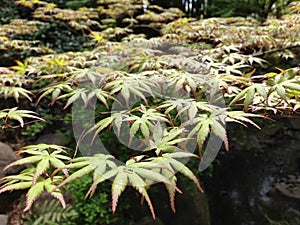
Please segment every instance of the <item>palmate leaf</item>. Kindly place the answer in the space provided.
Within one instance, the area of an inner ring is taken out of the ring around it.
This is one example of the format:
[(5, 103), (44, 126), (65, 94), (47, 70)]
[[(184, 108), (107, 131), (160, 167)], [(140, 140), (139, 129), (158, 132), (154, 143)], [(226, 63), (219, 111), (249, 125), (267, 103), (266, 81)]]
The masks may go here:
[[(176, 188), (175, 189), (177, 181), (176, 173), (172, 167), (171, 166), (171, 165), (166, 162), (165, 162), (159, 158), (152, 158), (154, 159), (151, 163), (156, 166), (149, 167), (149, 169), (158, 173), (160, 173), (169, 180), (172, 184), (172, 185), (165, 183), (165, 186), (169, 195), (170, 206), (173, 212), (176, 212), (175, 202)], [(153, 183), (151, 180), (146, 180), (146, 184), (150, 187)], [(149, 160), (151, 161), (151, 157)]]
[(163, 103), (156, 108), (159, 109), (165, 109), (165, 113), (166, 115), (170, 115), (170, 113), (172, 110), (176, 110), (177, 112), (176, 118), (180, 116), (184, 116), (187, 117), (191, 123), (197, 114), (199, 109), (200, 110), (211, 111), (211, 109), (209, 109), (209, 105), (205, 106), (205, 103), (197, 102), (193, 99), (187, 98), (188, 99), (183, 98), (179, 98), (175, 100), (169, 100), (162, 102)]
[(32, 184), (32, 180), (34, 172), (34, 168), (28, 168), (26, 169), (19, 173), (21, 174), (15, 175), (7, 176), (0, 179), (0, 183), (1, 185), (0, 189), (0, 193), (7, 192), (5, 191), (21, 190), (30, 188)]
[(91, 173), (93, 173), (94, 180), (95, 180), (104, 173), (108, 170), (110, 170), (116, 168), (116, 165), (114, 161), (113, 162), (114, 157), (110, 155), (104, 154), (96, 154), (96, 155), (89, 157), (79, 157), (72, 160), (70, 164), (66, 165), (66, 168), (71, 169), (75, 169), (76, 171), (66, 178), (62, 183), (58, 185), (58, 188), (66, 184), (82, 177)]
[[(161, 155), (163, 156), (159, 157), (155, 157), (147, 159), (147, 161), (151, 162), (153, 170), (157, 172), (161, 171), (161, 174), (169, 180), (172, 184), (168, 183), (164, 183), (169, 195), (171, 209), (175, 212), (175, 202), (176, 184), (177, 180), (176, 173), (178, 172), (182, 174), (194, 182), (199, 190), (203, 193), (203, 191), (197, 178), (190, 169), (181, 162), (176, 159), (185, 158), (197, 157), (197, 156), (191, 153), (185, 152), (177, 152), (175, 153), (166, 153)], [(159, 167), (159, 170), (155, 169)]]
[(160, 90), (158, 82), (154, 79), (149, 79), (146, 75), (140, 74), (136, 74), (118, 73), (116, 79), (109, 82), (104, 86), (103, 90), (107, 91), (112, 95), (119, 93), (122, 95), (125, 100), (127, 108), (128, 106), (129, 108), (129, 100), (132, 95), (141, 99), (147, 104), (147, 100), (146, 97), (150, 95), (154, 97), (154, 94), (155, 90)]
[(189, 168), (179, 161), (178, 162), (177, 158), (196, 157), (197, 157), (196, 155), (184, 152), (179, 152), (175, 153), (167, 153), (162, 156), (164, 158), (168, 161), (170, 162), (170, 164), (174, 169), (174, 170), (179, 172), (188, 178), (195, 183), (195, 184), (200, 191), (203, 192), (203, 190), (198, 179), (194, 174)]
[(52, 178), (48, 178), (46, 179), (42, 177), (39, 177), (35, 185), (32, 186), (29, 190), (26, 195), (26, 207), (24, 210), (24, 212), (29, 210), (34, 202), (44, 191), (48, 192), (51, 196), (57, 199), (61, 202), (62, 207), (65, 208), (66, 204), (63, 195), (59, 189), (55, 189), (58, 182), (61, 182), (62, 178), (61, 176), (55, 176)]
[(152, 130), (153, 125), (152, 124), (147, 118), (142, 118), (132, 115), (134, 116), (127, 117), (125, 121), (134, 121), (131, 126), (130, 129), (130, 136), (129, 147), (132, 139), (140, 129), (145, 139), (148, 139), (150, 135), (150, 129)]
[(270, 101), (274, 100), (275, 99), (270, 99), (274, 96), (274, 92), (275, 93), (279, 96), (281, 100), (284, 100), (288, 105), (291, 98), (292, 97), (296, 97), (297, 99), (299, 95), (298, 93), (300, 90), (300, 85), (299, 78), (297, 75), (297, 70), (290, 69), (286, 70), (284, 70), (277, 68), (282, 72), (278, 74), (274, 73), (265, 74), (269, 79), (268, 78), (267, 82), (271, 87), (269, 91)]
[[(26, 146), (20, 149), (19, 153), (26, 153), (34, 155), (35, 154), (41, 154), (38, 152), (41, 152), (45, 150), (50, 151), (48, 152), (52, 151), (65, 152), (70, 149), (66, 147), (53, 144), (48, 144), (40, 143), (42, 144), (30, 145)], [(69, 158), (65, 156), (59, 155), (58, 157), (62, 159), (64, 159), (68, 160)]]
[(18, 108), (16, 107), (9, 109), (0, 110), (0, 119), (4, 120), (5, 125), (7, 125), (7, 120), (17, 120), (20, 124), (21, 128), (22, 127), (24, 126), (24, 122), (23, 118), (30, 118), (39, 120), (44, 121), (43, 119), (37, 116), (36, 117), (36, 113), (28, 110), (18, 110)]
[(221, 116), (217, 118), (212, 118), (210, 125), (211, 129), (212, 132), (224, 142), (225, 147), (228, 152), (229, 150), (229, 144), (227, 136), (227, 133), (225, 127), (225, 123), (222, 116)]
[(115, 212), (117, 207), (118, 199), (123, 191), (124, 191), (127, 186), (128, 182), (128, 175), (126, 172), (122, 171), (120, 171), (115, 177), (115, 178), (112, 185), (112, 211)]
[(167, 131), (167, 129), (162, 130), (164, 129), (160, 126), (159, 122), (155, 127), (153, 133), (153, 140), (150, 140), (150, 144), (149, 147), (145, 150), (150, 150), (155, 149), (155, 153), (158, 155), (168, 152), (176, 152), (181, 151), (181, 149), (175, 145), (185, 142), (189, 139), (187, 138), (181, 137), (184, 133), (184, 129), (175, 127)]
[(243, 98), (244, 98), (244, 109), (247, 113), (250, 104), (252, 103), (255, 96), (255, 95), (259, 95), (262, 96), (266, 104), (267, 100), (267, 88), (265, 84), (261, 83), (258, 84), (253, 84), (250, 86), (244, 89), (238, 94), (235, 97), (231, 102), (229, 105), (230, 106), (237, 102), (239, 100)]
[(32, 92), (21, 87), (3, 86), (1, 87), (0, 88), (0, 94), (3, 94), (5, 99), (9, 98), (10, 97), (14, 97), (17, 103), (19, 102), (19, 99), (21, 96), (26, 98), (30, 101), (32, 101), (30, 95), (33, 95)]
[[(290, 101), (291, 97), (296, 97), (294, 98), (299, 99), (300, 94), (300, 81), (295, 79), (290, 79), (292, 80), (285, 81), (280, 84), (280, 85), (282, 88), (282, 92), (285, 93), (286, 93), (286, 95), (284, 95), (284, 99), (281, 92), (280, 98), (281, 97), (283, 99), (286, 101), (287, 101), (287, 97)], [(277, 88), (277, 93), (279, 94), (278, 90)]]
[(286, 95), (286, 91), (285, 87), (281, 84), (276, 84), (274, 89), (281, 99), (288, 103), (287, 97)]
[(109, 107), (107, 103), (107, 100), (110, 99), (117, 101), (113, 97), (109, 95), (109, 93), (105, 91), (100, 88), (99, 89), (95, 89), (89, 94), (94, 96), (95, 94), (97, 98), (97, 99), (105, 105), (108, 110)]
[(234, 122), (239, 123), (245, 126), (247, 125), (244, 123), (248, 123), (254, 126), (259, 129), (261, 128), (249, 118), (256, 118), (254, 117), (262, 118), (266, 118), (262, 115), (260, 115), (249, 113), (248, 113), (241, 111), (228, 111), (226, 112), (225, 113), (226, 117), (225, 121), (228, 122)]
[(26, 197), (26, 208), (23, 210), (25, 211), (29, 210), (32, 206), (33, 202), (41, 195), (44, 190), (44, 178), (39, 178), (35, 184), (28, 190)]
[(69, 93), (60, 96), (56, 99), (61, 99), (68, 98), (68, 100), (64, 108), (65, 109), (74, 102), (80, 98), (84, 101), (86, 107), (91, 98), (89, 98), (87, 92), (88, 90), (85, 88), (79, 88)]
[(283, 86), (291, 90), (293, 90), (300, 91), (300, 82), (298, 81), (290, 80), (292, 81), (287, 81), (282, 83)]
[(36, 199), (45, 191), (49, 193), (52, 196), (60, 201), (63, 207), (67, 206), (66, 205), (64, 200), (63, 195), (59, 189), (53, 190), (60, 181), (61, 183), (62, 177), (60, 176), (54, 176), (49, 178), (39, 177), (35, 183), (33, 183), (35, 172), (35, 168), (28, 168), (24, 170), (18, 175), (14, 175), (5, 177), (1, 179), (0, 193), (8, 191), (19, 190), (29, 189), (26, 195), (26, 207), (24, 210), (24, 212), (29, 210)]
[(99, 101), (100, 101), (108, 108), (107, 100), (110, 99), (115, 99), (111, 96), (110, 96), (108, 92), (104, 91), (101, 89), (95, 89), (91, 90), (91, 91), (86, 88), (79, 88), (69, 93), (62, 95), (57, 98), (58, 99), (68, 98), (68, 100), (64, 108), (65, 109), (77, 100), (81, 98), (86, 106), (88, 105), (92, 98), (96, 96)]
[[(94, 181), (87, 194), (87, 196), (92, 196), (98, 184), (108, 179), (113, 179), (112, 190), (112, 209), (114, 213), (117, 206), (118, 199), (127, 186), (130, 185), (138, 191), (146, 200), (148, 204), (153, 217), (155, 219), (155, 215), (153, 206), (147, 192), (147, 188), (149, 185), (149, 181), (152, 183), (161, 182), (172, 186), (175, 191), (181, 192), (169, 179), (160, 173), (150, 169), (160, 166), (149, 162), (139, 162), (138, 163), (139, 159), (135, 160), (131, 159), (132, 160), (128, 160), (125, 166), (119, 166), (110, 170), (109, 170), (96, 178), (96, 180), (94, 176)], [(139, 157), (140, 159), (143, 157)], [(145, 181), (148, 180), (148, 182)]]
[(106, 40), (99, 32), (94, 32), (92, 31), (89, 35), (92, 39), (93, 41), (100, 45), (101, 45), (105, 44)]
[[(155, 220), (155, 214), (153, 205), (147, 192), (147, 188), (148, 186), (145, 181), (145, 178), (141, 177), (139, 173), (135, 173), (134, 169), (133, 169), (129, 167), (125, 167), (121, 166), (122, 167), (118, 167), (118, 172), (115, 177), (112, 186), (112, 211), (115, 212), (116, 210), (118, 200), (121, 194), (125, 189), (128, 185), (132, 185), (132, 187), (136, 189), (142, 196), (142, 197), (146, 199), (152, 215)], [(149, 174), (153, 173), (150, 171), (148, 175), (149, 176), (153, 177), (154, 176)], [(161, 175), (157, 173), (158, 174), (153, 174), (158, 176), (158, 180)]]
[(180, 111), (186, 104), (186, 102), (191, 101), (192, 101), (192, 99), (188, 99), (178, 98), (174, 100), (167, 100), (161, 103), (157, 108), (158, 109), (163, 109), (165, 110), (165, 114), (169, 114), (172, 110), (175, 110)]
[(155, 220), (155, 215), (154, 208), (151, 201), (149, 196), (147, 192), (147, 186), (145, 182), (141, 177), (134, 173), (129, 176), (129, 181), (132, 186), (145, 198), (147, 202), (150, 209), (152, 215)]
[(38, 104), (41, 100), (41, 99), (49, 95), (51, 95), (52, 100), (50, 104), (51, 105), (55, 104), (54, 103), (62, 93), (64, 91), (70, 92), (74, 90), (72, 88), (71, 86), (73, 85), (66, 83), (59, 83), (51, 86), (49, 86), (43, 89), (42, 92), (43, 92), (38, 99), (37, 102)]
[(264, 116), (245, 112), (241, 111), (228, 111), (221, 109), (216, 111), (209, 116), (205, 115), (200, 115), (194, 119), (193, 123), (196, 124), (189, 134), (187, 138), (192, 138), (197, 132), (197, 140), (200, 156), (202, 158), (202, 152), (201, 150), (205, 141), (206, 141), (208, 137), (210, 132), (212, 132), (224, 142), (225, 147), (228, 152), (229, 146), (226, 129), (225, 128), (225, 122), (232, 122), (239, 123), (245, 126), (247, 125), (244, 123), (249, 123), (256, 127), (260, 130), (259, 126), (249, 119), (249, 117), (257, 117), (264, 118)]
[(179, 72), (175, 70), (173, 70), (173, 72), (169, 74), (168, 78), (173, 86), (174, 86), (174, 92), (179, 92), (177, 91), (183, 90), (187, 92), (188, 93), (193, 92), (191, 93), (195, 93), (198, 86), (199, 86), (199, 82), (204, 83), (204, 77), (196, 74), (192, 74), (187, 72)]
[(30, 164), (36, 164), (35, 170), (33, 178), (33, 185), (37, 182), (38, 178), (48, 170), (49, 170), (50, 166), (53, 168), (61, 169), (63, 170), (66, 166), (63, 160), (69, 161), (71, 159), (70, 158), (66, 156), (61, 154), (61, 153), (65, 153), (65, 147), (54, 145), (41, 144), (37, 145), (33, 145), (25, 147), (24, 148), (20, 150), (20, 154), (24, 154), (24, 153), (32, 155), (25, 158), (20, 159), (6, 166), (4, 169), (5, 170), (13, 166), (19, 165)]
[(114, 113), (110, 116), (103, 119), (99, 121), (91, 128), (84, 134), (84, 137), (90, 133), (94, 131), (93, 141), (100, 132), (108, 127), (109, 127), (114, 124), (117, 128), (117, 132), (118, 136), (120, 135), (121, 125), (122, 127), (122, 122), (124, 122), (124, 118), (128, 117), (126, 111), (120, 111), (122, 112)]
[[(193, 120), (193, 124), (195, 124), (195, 125), (188, 135), (188, 138), (192, 138), (196, 133), (197, 135), (197, 140), (200, 156), (201, 158), (202, 154), (202, 148), (204, 143), (207, 139), (209, 135), (210, 132), (212, 132), (224, 142), (225, 147), (227, 151), (229, 150), (229, 146), (226, 129), (225, 128), (225, 115), (224, 113), (225, 109), (218, 109), (213, 112), (209, 116), (205, 114), (200, 114)], [(182, 125), (187, 125), (187, 122)]]
[(232, 74), (243, 75), (243, 72), (241, 70), (246, 67), (250, 67), (249, 66), (242, 63), (242, 62), (238, 62), (240, 63), (237, 63), (233, 65), (227, 65), (223, 67), (225, 67), (224, 71), (225, 69), (226, 74)]
[[(207, 118), (202, 121), (200, 120), (198, 124), (193, 128), (188, 136), (189, 137), (191, 138), (196, 132), (198, 132), (197, 137), (198, 148), (201, 154), (202, 150), (201, 152), (202, 147), (210, 132), (210, 128), (211, 120), (210, 118)], [(198, 118), (199, 119), (202, 117)]]
[(182, 152), (169, 153), (165, 153), (160, 157), (154, 157), (146, 160), (152, 162), (150, 163), (154, 163), (158, 166), (163, 170), (173, 171), (172, 172), (174, 176), (177, 172), (183, 173), (182, 174), (194, 182), (199, 190), (203, 193), (203, 190), (197, 178), (189, 168), (179, 161), (177, 159), (187, 158), (196, 157), (198, 158), (198, 156), (194, 154), (187, 152), (180, 151)]
[(139, 116), (133, 115), (129, 115), (124, 119), (123, 120), (124, 122), (127, 121), (133, 124), (131, 125), (130, 130), (130, 138), (128, 146), (129, 145), (130, 146), (132, 139), (136, 134), (139, 130), (140, 130), (143, 136), (147, 141), (150, 137), (150, 133), (153, 132), (155, 122), (158, 123), (162, 122), (169, 123), (169, 120), (167, 119), (165, 114), (162, 114), (153, 109), (152, 108), (148, 109), (143, 105), (141, 105), (141, 106), (134, 109), (131, 111), (138, 111), (142, 113), (141, 117)]
[[(107, 80), (111, 78), (111, 74), (113, 70), (112, 70), (108, 68), (98, 67), (96, 68), (82, 68), (84, 69), (77, 68), (73, 68), (71, 72), (67, 75), (69, 75), (68, 80), (72, 83), (76, 82), (77, 83), (85, 84), (89, 83), (88, 84), (92, 83), (94, 88), (98, 87), (107, 82)], [(84, 67), (85, 63), (89, 63), (89, 61), (86, 61), (86, 57), (82, 56), (78, 56), (76, 59), (75, 63), (80, 65), (80, 67)]]
[(17, 66), (11, 66), (10, 68), (14, 69), (15, 70), (17, 74), (25, 75), (26, 71), (28, 67), (28, 62), (26, 59), (23, 64), (21, 61), (17, 60), (14, 61), (17, 63)]
[(147, 120), (152, 121), (158, 121), (165, 122), (169, 122), (169, 121), (164, 114), (159, 113), (156, 109), (149, 108), (147, 109), (144, 105), (140, 105), (140, 107), (139, 111), (143, 114), (142, 117), (143, 118), (147, 118)]
[(175, 190), (174, 186), (176, 186), (177, 181), (177, 177), (168, 169), (164, 169), (163, 171), (162, 169), (162, 175), (169, 178), (170, 182), (174, 185), (167, 184), (165, 184), (165, 186), (168, 192), (170, 202), (170, 206), (172, 210), (174, 213), (176, 212), (175, 201), (176, 190)]

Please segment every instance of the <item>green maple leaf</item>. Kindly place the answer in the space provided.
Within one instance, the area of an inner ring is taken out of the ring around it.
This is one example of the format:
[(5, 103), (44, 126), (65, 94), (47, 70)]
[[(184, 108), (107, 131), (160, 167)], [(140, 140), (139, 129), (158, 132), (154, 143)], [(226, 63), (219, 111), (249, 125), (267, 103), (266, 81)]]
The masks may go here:
[(110, 170), (116, 168), (116, 165), (114, 161), (113, 162), (114, 157), (110, 155), (102, 154), (96, 154), (96, 155), (88, 157), (79, 157), (72, 160), (70, 164), (66, 165), (66, 168), (71, 169), (75, 169), (76, 171), (66, 178), (58, 187), (60, 187), (66, 184), (82, 177), (91, 173), (93, 173), (94, 179), (95, 180), (104, 173), (108, 170)]
[(20, 124), (21, 128), (22, 127), (24, 126), (24, 122), (23, 118), (30, 118), (40, 120), (44, 120), (35, 115), (37, 114), (36, 113), (28, 110), (18, 110), (18, 108), (16, 107), (13, 108), (9, 109), (0, 110), (0, 119), (3, 119), (6, 126), (7, 124), (7, 120), (17, 120)]
[(59, 200), (64, 208), (66, 206), (63, 195), (60, 190), (56, 188), (56, 185), (61, 182), (62, 178), (61, 176), (55, 176), (47, 178), (42, 177), (38, 177), (38, 178), (34, 183), (35, 172), (35, 168), (29, 168), (24, 170), (18, 175), (14, 175), (5, 177), (0, 180), (1, 185), (0, 190), (0, 194), (7, 191), (20, 190), (29, 189), (26, 195), (26, 207), (24, 210), (24, 212), (29, 210), (36, 199), (40, 197), (41, 194), (45, 191), (55, 198)]
[(27, 146), (23, 148), (18, 152), (21, 154), (29, 154), (32, 156), (28, 156), (24, 158), (18, 160), (6, 166), (4, 169), (5, 170), (13, 166), (19, 165), (30, 164), (34, 164), (36, 165), (34, 174), (33, 179), (33, 186), (37, 182), (38, 178), (49, 170), (50, 166), (51, 167), (63, 170), (66, 166), (63, 160), (69, 161), (71, 159), (70, 158), (66, 156), (61, 154), (61, 153), (65, 153), (65, 147), (55, 145), (39, 144), (37, 145), (33, 145)]

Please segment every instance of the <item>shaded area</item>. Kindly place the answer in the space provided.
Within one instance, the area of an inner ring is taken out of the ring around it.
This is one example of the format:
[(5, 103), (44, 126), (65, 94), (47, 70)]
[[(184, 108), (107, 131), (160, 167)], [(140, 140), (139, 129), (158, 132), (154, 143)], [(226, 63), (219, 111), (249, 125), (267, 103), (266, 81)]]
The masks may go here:
[(285, 220), (291, 224), (298, 224), (294, 222), (300, 217), (291, 216), (293, 211), (299, 209), (300, 205), (299, 197), (295, 192), (296, 188), (300, 187), (299, 177), (300, 161), (300, 155), (299, 151), (300, 141), (299, 129), (296, 125), (299, 121), (291, 121), (287, 119), (283, 119), (275, 123), (265, 121), (261, 132), (250, 128), (244, 131), (240, 128), (235, 127), (231, 129), (232, 145), (231, 151), (218, 157), (219, 164), (215, 162), (214, 172), (212, 178), (205, 181), (209, 198), (213, 225), (239, 225), (270, 224), (268, 219), (275, 221), (281, 221)]

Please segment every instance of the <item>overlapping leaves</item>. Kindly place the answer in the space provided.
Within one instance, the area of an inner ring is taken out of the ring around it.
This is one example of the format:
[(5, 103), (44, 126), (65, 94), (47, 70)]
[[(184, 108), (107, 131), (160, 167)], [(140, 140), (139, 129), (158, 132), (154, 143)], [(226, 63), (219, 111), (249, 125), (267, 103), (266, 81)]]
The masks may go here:
[[(143, 8), (142, 1), (98, 1), (102, 5), (113, 4), (113, 7), (93, 9), (83, 8), (75, 11), (58, 9), (56, 5), (40, 1), (17, 1), (27, 7), (37, 8), (33, 15), (36, 19), (42, 18), (49, 21), (54, 18), (71, 28), (89, 31), (94, 41), (95, 48), (89, 51), (34, 57), (12, 67), (14, 71), (0, 68), (1, 83), (0, 94), (5, 99), (12, 97), (18, 102), (22, 97), (30, 101), (37, 99), (38, 104), (44, 101), (53, 105), (59, 101), (63, 102), (65, 110), (81, 98), (87, 107), (95, 96), (109, 110), (111, 101), (122, 108), (109, 114), (100, 112), (98, 121), (85, 134), (94, 133), (94, 139), (108, 128), (116, 127), (118, 137), (124, 124), (129, 128), (129, 135), (131, 139), (135, 137), (142, 139), (144, 150), (140, 155), (131, 158), (122, 164), (110, 154), (99, 154), (71, 159), (65, 155), (65, 147), (41, 144), (24, 147), (20, 152), (27, 155), (6, 167), (28, 164), (32, 167), (23, 171), (18, 175), (8, 176), (2, 179), (0, 192), (24, 189), (28, 189), (26, 211), (44, 190), (65, 204), (60, 189), (66, 184), (89, 174), (93, 174), (93, 183), (87, 195), (92, 196), (98, 185), (108, 179), (112, 181), (112, 208), (115, 212), (120, 196), (128, 185), (137, 190), (148, 203), (151, 213), (155, 218), (154, 209), (147, 190), (156, 182), (163, 182), (170, 196), (171, 208), (175, 211), (175, 193), (180, 191), (177, 186), (177, 171), (194, 182), (198, 189), (202, 190), (197, 178), (181, 159), (196, 157), (187, 150), (186, 143), (195, 138), (201, 155), (205, 145), (212, 134), (224, 142), (227, 151), (229, 146), (225, 123), (230, 122), (257, 126), (250, 118), (255, 117), (263, 117), (259, 113), (263, 113), (292, 110), (296, 111), (300, 109), (299, 97), (300, 91), (299, 68), (264, 74), (256, 74), (255, 66), (259, 64), (262, 70), (265, 62), (258, 56), (282, 49), (290, 53), (290, 57), (295, 57), (291, 51), (299, 42), (297, 8), (292, 10), (294, 20), (290, 20), (291, 15), (275, 21), (267, 21), (264, 26), (259, 26), (255, 20), (242, 18), (195, 20), (189, 19), (181, 19), (166, 25), (163, 31), (164, 37), (148, 39), (130, 34), (131, 30), (127, 27), (108, 28), (109, 24), (115, 23), (120, 15), (124, 23), (134, 24), (140, 20), (153, 27), (160, 28), (161, 24), (149, 22), (163, 21), (179, 17), (181, 13), (177, 9), (164, 10), (158, 7), (151, 7), (142, 15), (136, 15)], [(36, 114), (28, 110), (20, 110), (13, 108), (0, 110), (0, 118), (3, 122), (3, 128), (12, 127), (11, 119), (19, 123), (22, 128), (25, 124), (24, 118), (41, 120)], [(213, 104), (216, 90), (228, 105), (220, 107)], [(24, 86), (33, 84), (43, 88), (37, 97)], [(19, 41), (12, 42), (6, 37), (2, 37), (3, 43), (0, 48), (6, 49), (13, 44), (18, 48)], [(175, 44), (188, 46), (188, 50), (179, 51), (171, 47)], [(113, 18), (98, 21), (100, 13)], [(110, 42), (124, 36), (128, 36), (119, 42)], [(104, 31), (92, 31), (92, 26)], [(91, 83), (88, 87), (80, 83)], [(273, 26), (276, 21), (280, 26)], [(29, 29), (26, 22), (25, 31)], [(204, 46), (199, 45), (203, 40)], [(35, 24), (32, 29), (37, 30)]]
[(63, 195), (60, 189), (56, 189), (56, 187), (61, 181), (62, 183), (63, 176), (56, 174), (60, 171), (63, 171), (67, 176), (65, 161), (71, 159), (63, 154), (66, 148), (61, 146), (53, 145), (40, 144), (38, 145), (32, 145), (25, 147), (21, 149), (20, 153), (25, 154), (29, 154), (30, 156), (20, 159), (10, 164), (3, 169), (5, 170), (13, 166), (30, 164), (34, 166), (24, 170), (18, 175), (13, 175), (5, 177), (1, 179), (2, 187), (1, 185), (0, 193), (7, 191), (20, 190), (25, 189), (29, 189), (26, 196), (26, 208), (23, 210), (26, 211), (30, 209), (34, 201), (45, 191), (55, 198), (57, 198), (61, 203), (63, 207), (65, 207), (65, 203)]
[(0, 110), (0, 119), (2, 119), (3, 123), (3, 128), (8, 127), (13, 127), (9, 124), (9, 120), (14, 120), (18, 121), (21, 127), (25, 126), (24, 125), (24, 118), (27, 118), (39, 120), (44, 120), (35, 115), (37, 114), (36, 113), (28, 110), (18, 110), (17, 106), (13, 108)]

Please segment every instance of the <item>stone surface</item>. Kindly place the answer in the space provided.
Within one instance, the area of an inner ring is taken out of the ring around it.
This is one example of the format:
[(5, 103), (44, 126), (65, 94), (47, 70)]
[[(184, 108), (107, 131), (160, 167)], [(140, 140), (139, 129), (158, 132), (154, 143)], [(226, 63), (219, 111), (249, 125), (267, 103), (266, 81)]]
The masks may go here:
[(0, 215), (0, 225), (7, 225), (8, 223), (8, 216), (6, 215)]
[(12, 148), (6, 144), (0, 142), (0, 178), (10, 173), (14, 173), (16, 169), (14, 168), (12, 168), (7, 171), (3, 171), (3, 170), (5, 167), (6, 166), (17, 159), (16, 155)]
[(158, 218), (157, 217), (154, 221), (152, 217), (143, 217), (141, 220), (136, 223), (136, 225), (164, 225), (162, 221)]
[(274, 189), (284, 196), (300, 200), (300, 175), (290, 175), (286, 177), (281, 179), (280, 181), (275, 183), (274, 185)]
[(45, 144), (49, 144), (64, 145), (66, 141), (66, 139), (64, 135), (62, 134), (52, 133), (50, 133), (43, 135), (41, 137), (40, 136), (36, 142), (37, 144), (41, 144), (41, 143)]
[[(4, 143), (0, 142), (0, 178), (7, 175), (14, 174), (20, 171), (21, 167), (13, 167), (7, 170), (8, 171), (3, 171), (4, 168), (9, 164), (17, 160), (16, 154), (10, 146)], [(11, 192), (0, 193), (0, 214), (2, 213), (6, 213), (9, 208), (9, 206), (19, 195), (15, 192), (9, 193)], [(7, 220), (5, 215), (0, 215), (0, 225), (4, 224), (5, 225), (7, 224)]]

